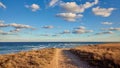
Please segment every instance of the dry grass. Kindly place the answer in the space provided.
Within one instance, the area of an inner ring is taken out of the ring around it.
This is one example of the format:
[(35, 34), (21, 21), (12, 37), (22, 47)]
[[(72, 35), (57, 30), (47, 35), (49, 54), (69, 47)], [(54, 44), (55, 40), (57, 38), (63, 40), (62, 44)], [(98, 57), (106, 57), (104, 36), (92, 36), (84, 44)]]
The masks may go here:
[(87, 61), (92, 65), (99, 66), (97, 67), (104, 68), (120, 68), (120, 43), (111, 43), (109, 44), (104, 44), (96, 45), (82, 46), (71, 49), (71, 53), (72, 52), (84, 60)]
[(20, 52), (16, 54), (10, 54), (4, 55), (0, 55), (0, 68), (46, 68), (50, 63), (51, 65), (51, 62), (53, 58), (54, 54), (55, 56), (55, 50), (57, 50), (52, 48), (50, 49), (35, 50), (26, 52)]

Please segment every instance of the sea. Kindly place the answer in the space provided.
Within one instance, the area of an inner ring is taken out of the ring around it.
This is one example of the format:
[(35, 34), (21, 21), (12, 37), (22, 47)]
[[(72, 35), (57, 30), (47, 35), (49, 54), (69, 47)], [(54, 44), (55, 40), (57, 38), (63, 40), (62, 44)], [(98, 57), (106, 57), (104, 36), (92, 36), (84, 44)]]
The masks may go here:
[(22, 51), (37, 50), (45, 48), (73, 48), (77, 46), (85, 45), (94, 44), (101, 44), (106, 42), (0, 42), (0, 54), (5, 54), (16, 53)]

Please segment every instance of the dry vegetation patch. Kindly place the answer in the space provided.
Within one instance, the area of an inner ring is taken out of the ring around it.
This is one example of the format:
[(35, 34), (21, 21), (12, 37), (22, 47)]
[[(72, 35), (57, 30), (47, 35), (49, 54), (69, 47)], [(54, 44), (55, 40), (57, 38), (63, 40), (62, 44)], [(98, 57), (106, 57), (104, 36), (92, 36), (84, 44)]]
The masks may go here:
[(88, 62), (92, 65), (99, 66), (97, 67), (103, 68), (101, 67), (106, 68), (120, 68), (120, 43), (115, 43), (117, 44), (114, 43), (110, 43), (112, 44), (104, 44), (96, 45), (82, 46), (71, 49), (71, 53), (72, 52), (84, 60)]
[(34, 50), (26, 52), (21, 52), (14, 54), (0, 55), (0, 68), (46, 68), (47, 66), (47, 65), (51, 64), (51, 60), (52, 61), (56, 51), (56, 49), (53, 48), (49, 49)]

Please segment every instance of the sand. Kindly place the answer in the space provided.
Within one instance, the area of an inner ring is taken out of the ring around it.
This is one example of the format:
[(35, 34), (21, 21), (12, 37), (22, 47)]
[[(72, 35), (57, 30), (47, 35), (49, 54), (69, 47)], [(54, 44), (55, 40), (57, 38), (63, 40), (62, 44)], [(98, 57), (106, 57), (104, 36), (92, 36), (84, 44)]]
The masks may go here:
[(36, 50), (25, 52), (21, 52), (14, 54), (0, 55), (0, 68), (98, 68), (96, 67), (102, 68), (100, 67), (105, 68), (120, 68), (119, 66), (120, 64), (120, 43), (112, 43), (110, 44), (104, 44), (96, 45), (82, 46), (70, 49), (68, 48), (64, 49), (66, 48), (52, 48), (48, 49)]
[(88, 62), (90, 64), (96, 66), (100, 68), (120, 68), (120, 43), (112, 43), (108, 44), (102, 44), (96, 45), (82, 46), (71, 49), (71, 52), (83, 59), (83, 60)]
[(71, 53), (69, 49), (58, 49), (57, 53), (58, 51), (57, 56), (57, 64), (58, 62), (57, 68), (94, 68), (86, 63), (87, 62), (81, 61), (81, 59), (77, 56), (75, 56), (75, 55)]

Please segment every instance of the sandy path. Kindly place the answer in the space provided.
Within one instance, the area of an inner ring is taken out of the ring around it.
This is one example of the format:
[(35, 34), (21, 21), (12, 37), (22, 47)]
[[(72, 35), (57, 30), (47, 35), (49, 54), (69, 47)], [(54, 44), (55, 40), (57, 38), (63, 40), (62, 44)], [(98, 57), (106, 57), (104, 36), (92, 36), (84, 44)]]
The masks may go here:
[(76, 56), (74, 54), (70, 53), (70, 51), (66, 49), (57, 49), (56, 57), (56, 61), (55, 68), (94, 68), (92, 67), (91, 67), (86, 63), (82, 61)]

